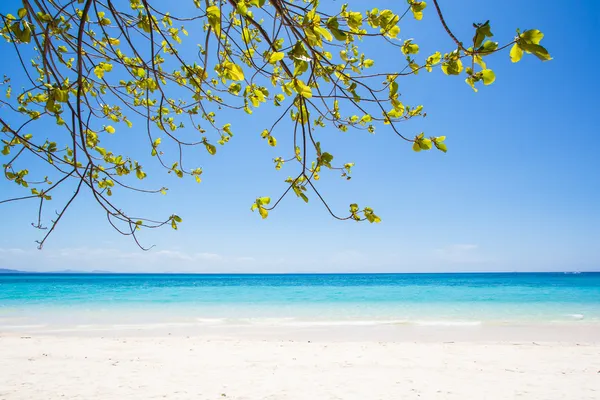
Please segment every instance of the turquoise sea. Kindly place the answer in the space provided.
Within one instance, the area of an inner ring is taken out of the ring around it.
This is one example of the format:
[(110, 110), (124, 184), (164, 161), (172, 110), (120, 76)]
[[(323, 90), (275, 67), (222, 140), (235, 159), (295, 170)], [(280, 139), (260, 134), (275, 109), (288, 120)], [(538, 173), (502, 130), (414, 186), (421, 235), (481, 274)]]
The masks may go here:
[(600, 273), (506, 273), (462, 274), (342, 274), (222, 275), (120, 274), (0, 274), (0, 331), (25, 327), (77, 326), (82, 327), (109, 323), (116, 326), (170, 323), (192, 324), (200, 326), (217, 324), (306, 326), (390, 324), (437, 325), (523, 324), (538, 323), (562, 324), (571, 323), (600, 323)]

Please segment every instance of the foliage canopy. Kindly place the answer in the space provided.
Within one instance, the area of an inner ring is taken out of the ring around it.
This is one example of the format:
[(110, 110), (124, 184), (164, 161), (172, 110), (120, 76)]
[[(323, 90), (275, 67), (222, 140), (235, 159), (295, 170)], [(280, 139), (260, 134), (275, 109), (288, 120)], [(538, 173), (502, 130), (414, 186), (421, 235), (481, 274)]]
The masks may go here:
[[(201, 181), (203, 168), (183, 166), (187, 147), (202, 146), (211, 157), (234, 136), (233, 122), (220, 119), (223, 109), (249, 114), (267, 103), (282, 110), (259, 135), (270, 146), (276, 147), (278, 135), (293, 135), (293, 145), (273, 160), (277, 171), (289, 165), (295, 166), (285, 191), (274, 202), (268, 197), (257, 198), (250, 208), (265, 219), (287, 194), (293, 193), (307, 203), (312, 192), (336, 219), (376, 222), (381, 220), (371, 208), (351, 203), (346, 214), (336, 215), (316, 188), (321, 172), (336, 171), (349, 180), (354, 163), (338, 163), (330, 149), (324, 149), (314, 136), (317, 129), (365, 130), (371, 133), (380, 128), (393, 132), (418, 152), (434, 149), (446, 152), (445, 136), (408, 135), (399, 124), (426, 115), (422, 105), (410, 105), (400, 100), (399, 82), (404, 77), (441, 69), (445, 75), (462, 75), (473, 90), (496, 81), (488, 57), (507, 48), (512, 62), (518, 62), (524, 54), (532, 54), (544, 62), (552, 57), (540, 43), (544, 35), (537, 29), (519, 31), (504, 43), (495, 42), (489, 21), (473, 24), (474, 36), (467, 42), (458, 40), (447, 25), (437, 0), (433, 0), (433, 14), (440, 20), (453, 45), (446, 51), (423, 55), (414, 39), (399, 39), (400, 29), (405, 18), (421, 20), (431, 7), (424, 1), (399, 2), (400, 13), (375, 8), (362, 12), (341, 4), (333, 13), (317, 0), (187, 0), (196, 12), (177, 16), (159, 8), (166, 3), (150, 0), (23, 0), (23, 7), (12, 14), (2, 14), (3, 54), (12, 53), (10, 62), (20, 63), (24, 73), (21, 80), (5, 75), (0, 120), (4, 176), (27, 191), (22, 197), (0, 199), (0, 203), (37, 198), (40, 214), (35, 227), (47, 230), (39, 243), (40, 249), (76, 197), (87, 190), (106, 214), (111, 225), (121, 233), (135, 237), (140, 228), (155, 228), (168, 224), (175, 230), (182, 219), (174, 214), (161, 221), (135, 217), (113, 204), (111, 197), (116, 190), (166, 194), (166, 188), (147, 189), (143, 185), (147, 174), (141, 163), (125, 153), (106, 147), (111, 137), (132, 128), (138, 142), (169, 174)], [(360, 48), (367, 39), (404, 55), (406, 63), (395, 71), (383, 71)], [(73, 191), (46, 228), (43, 207), (62, 188)], [(183, 40), (196, 42), (197, 53), (179, 51)], [(283, 118), (291, 118), (294, 128), (289, 131), (277, 130)], [(40, 124), (57, 125), (50, 138)]]

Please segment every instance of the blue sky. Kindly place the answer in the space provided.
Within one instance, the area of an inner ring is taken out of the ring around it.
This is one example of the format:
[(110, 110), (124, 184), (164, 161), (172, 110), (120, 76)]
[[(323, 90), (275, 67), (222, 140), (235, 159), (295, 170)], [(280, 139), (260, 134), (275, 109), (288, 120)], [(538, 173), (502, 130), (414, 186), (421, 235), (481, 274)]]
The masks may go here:
[[(41, 233), (31, 227), (36, 211), (32, 202), (1, 205), (0, 267), (37, 271), (64, 269), (125, 271), (220, 272), (296, 272), (513, 271), (600, 270), (600, 163), (597, 153), (598, 82), (593, 71), (599, 59), (594, 38), (600, 22), (600, 9), (595, 1), (583, 1), (569, 8), (558, 2), (488, 1), (464, 1), (459, 8), (447, 0), (441, 2), (447, 21), (457, 36), (467, 42), (473, 35), (471, 23), (490, 19), (496, 40), (511, 39), (516, 28), (538, 28), (546, 34), (543, 43), (555, 59), (542, 64), (532, 55), (513, 65), (506, 52), (495, 56), (488, 64), (496, 72), (497, 82), (475, 93), (464, 83), (464, 77), (447, 77), (438, 70), (401, 83), (401, 89), (411, 104), (424, 104), (429, 117), (411, 124), (410, 131), (447, 136), (448, 152), (415, 153), (383, 127), (375, 134), (321, 130), (322, 141), (330, 144), (337, 159), (357, 163), (350, 183), (324, 173), (321, 188), (333, 207), (343, 213), (351, 202), (372, 206), (384, 221), (380, 225), (334, 221), (314, 198), (308, 205), (290, 196), (264, 221), (248, 209), (257, 195), (276, 197), (285, 188), (282, 182), (293, 170), (275, 171), (271, 159), (282, 154), (280, 149), (269, 148), (259, 136), (270, 119), (267, 108), (252, 115), (238, 114), (231, 121), (237, 136), (213, 158), (200, 151), (189, 158), (204, 168), (203, 184), (177, 180), (165, 174), (153, 181), (170, 187), (168, 196), (120, 198), (122, 206), (141, 215), (162, 216), (177, 213), (185, 220), (178, 231), (166, 229), (141, 234), (142, 243), (157, 245), (150, 253), (139, 250), (134, 242), (115, 233), (92, 201), (84, 196), (76, 202), (41, 252), (34, 243)], [(414, 37), (424, 53), (452, 48), (430, 4), (421, 23), (408, 22), (402, 26), (401, 38)], [(393, 56), (373, 46), (366, 54), (377, 61), (401, 63), (402, 55)], [(0, 180), (1, 198), (18, 195), (15, 185)], [(377, 1), (370, 5), (396, 10), (394, 1)], [(9, 12), (10, 1), (0, 5), (1, 12)], [(11, 73), (13, 66), (2, 65), (3, 73)], [(135, 131), (128, 140), (135, 144)]]

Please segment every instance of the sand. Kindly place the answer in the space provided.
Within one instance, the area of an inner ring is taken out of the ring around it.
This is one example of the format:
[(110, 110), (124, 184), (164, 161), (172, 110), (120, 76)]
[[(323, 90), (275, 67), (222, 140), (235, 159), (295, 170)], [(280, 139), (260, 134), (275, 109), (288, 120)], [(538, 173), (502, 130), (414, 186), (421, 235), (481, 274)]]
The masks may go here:
[(84, 337), (49, 335), (22, 336), (13, 333), (0, 335), (0, 399), (214, 399), (312, 399), (316, 400), (339, 399), (357, 400), (394, 399), (600, 399), (600, 342), (574, 343), (567, 336), (563, 342), (488, 342), (480, 340), (472, 342), (381, 342), (370, 340), (308, 340), (261, 339), (254, 337), (211, 338), (204, 336), (171, 336), (167, 334), (140, 336), (124, 334), (102, 337), (93, 335)]

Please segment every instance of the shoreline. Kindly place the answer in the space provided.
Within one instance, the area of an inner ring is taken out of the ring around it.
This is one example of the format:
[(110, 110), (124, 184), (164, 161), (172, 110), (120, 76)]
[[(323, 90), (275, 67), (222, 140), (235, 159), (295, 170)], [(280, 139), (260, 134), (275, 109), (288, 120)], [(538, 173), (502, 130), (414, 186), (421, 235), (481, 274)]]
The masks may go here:
[(0, 325), (0, 338), (35, 337), (105, 338), (109, 337), (140, 338), (155, 338), (170, 337), (225, 340), (280, 341), (351, 342), (426, 343), (437, 343), (454, 342), (458, 343), (517, 342), (592, 343), (600, 343), (600, 324), (574, 322), (565, 324), (516, 324), (494, 325), (477, 324), (453, 325), (418, 325), (396, 324), (358, 325), (337, 324), (331, 325), (235, 325), (228, 324), (216, 325), (202, 325), (191, 323), (117, 324), (47, 326), (42, 324), (14, 326), (10, 328)]

